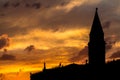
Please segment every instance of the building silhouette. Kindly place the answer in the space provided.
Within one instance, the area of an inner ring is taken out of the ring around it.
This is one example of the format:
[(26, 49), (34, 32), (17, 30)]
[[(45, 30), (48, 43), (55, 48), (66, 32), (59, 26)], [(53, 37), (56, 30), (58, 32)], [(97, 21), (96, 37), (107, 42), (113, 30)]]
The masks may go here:
[(44, 71), (46, 70), (46, 63), (44, 62), (43, 72)]
[(89, 37), (90, 36), (88, 45), (88, 49), (89, 63), (90, 65), (97, 66), (101, 65), (101, 66), (105, 64), (105, 47), (104, 34), (101, 24), (98, 14), (98, 9), (96, 8), (95, 14), (93, 22), (90, 33)]

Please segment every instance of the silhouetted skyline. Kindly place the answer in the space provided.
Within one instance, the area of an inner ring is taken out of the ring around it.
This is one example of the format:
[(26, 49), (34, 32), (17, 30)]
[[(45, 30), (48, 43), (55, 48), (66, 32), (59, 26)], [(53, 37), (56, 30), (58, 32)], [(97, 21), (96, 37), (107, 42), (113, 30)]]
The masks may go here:
[[(98, 13), (105, 36), (104, 35), (104, 40), (106, 43), (106, 48), (105, 52), (106, 62), (113, 60), (115, 61), (115, 60), (120, 58), (120, 4), (120, 0), (86, 0), (0, 0), (0, 64), (0, 73), (12, 73), (17, 72), (21, 69), (22, 72), (31, 72), (42, 71), (44, 66), (43, 64), (45, 61), (46, 65), (46, 69), (55, 67), (59, 65), (63, 66), (67, 65), (71, 63), (82, 64), (88, 64), (90, 58), (88, 58), (88, 49), (89, 35), (94, 17), (95, 9), (97, 7), (99, 8)], [(104, 55), (102, 54), (98, 54), (102, 56)], [(103, 59), (104, 61), (104, 58), (100, 58)], [(7, 52), (4, 51), (7, 50)], [(8, 76), (7, 74), (6, 77)]]
[[(114, 61), (108, 62), (110, 63), (105, 63), (105, 47), (104, 34), (101, 24), (98, 14), (98, 9), (96, 8), (95, 14), (92, 26), (90, 33), (90, 40), (88, 46), (89, 46), (88, 48), (89, 52), (88, 54), (89, 60), (88, 64), (86, 61), (86, 64), (72, 64), (65, 66), (59, 67), (59, 66), (55, 68), (47, 69), (46, 68), (46, 64), (44, 61), (44, 67), (42, 72), (35, 73), (30, 75), (30, 79), (33, 80), (95, 80), (110, 79), (114, 79), (112, 78), (116, 79), (120, 78), (117, 74), (119, 74), (120, 68), (119, 70), (120, 64), (120, 60)], [(111, 76), (106, 76), (109, 75)]]

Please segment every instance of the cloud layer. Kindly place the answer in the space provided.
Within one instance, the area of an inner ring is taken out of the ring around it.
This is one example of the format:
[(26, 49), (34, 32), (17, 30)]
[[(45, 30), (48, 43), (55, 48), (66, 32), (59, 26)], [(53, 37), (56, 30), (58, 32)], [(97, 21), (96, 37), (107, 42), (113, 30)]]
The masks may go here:
[(4, 34), (0, 36), (0, 49), (5, 48), (3, 47), (8, 47), (10, 44), (10, 40), (8, 36), (9, 35)]
[[(120, 1), (116, 0), (110, 0), (112, 1), (106, 0), (90, 0), (92, 1), (84, 0), (28, 0), (0, 0), (0, 49), (7, 48), (9, 53), (10, 54), (14, 55), (17, 61), (16, 62), (27, 60), (26, 61), (31, 64), (30, 60), (36, 60), (33, 63), (46, 60), (49, 63), (58, 63), (62, 61), (63, 62), (79, 62), (84, 61), (87, 57), (87, 46), (89, 39), (89, 33), (92, 23), (93, 17), (95, 12), (95, 8), (98, 7), (99, 8), (98, 12), (102, 23), (105, 34), (106, 48), (106, 52), (107, 58), (111, 58), (109, 57), (115, 54), (114, 53), (118, 56), (120, 45), (120, 30), (119, 32), (120, 26), (119, 28), (120, 22), (120, 9), (119, 11), (120, 5)], [(25, 47), (27, 51), (24, 51)], [(56, 56), (56, 58), (52, 58)], [(6, 34), (8, 35), (3, 35)]]

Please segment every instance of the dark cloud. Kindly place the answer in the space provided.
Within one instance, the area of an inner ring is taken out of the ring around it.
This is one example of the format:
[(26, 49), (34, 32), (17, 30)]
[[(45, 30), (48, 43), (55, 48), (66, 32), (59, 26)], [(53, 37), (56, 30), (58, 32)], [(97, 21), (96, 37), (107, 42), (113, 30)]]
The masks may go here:
[(120, 51), (118, 51), (114, 53), (109, 57), (112, 58), (120, 58)]
[(27, 8), (31, 6), (29, 5), (31, 4), (27, 3), (25, 5)]
[(71, 62), (81, 61), (85, 61), (88, 57), (88, 46), (85, 46), (80, 52), (75, 54), (74, 52), (73, 56), (69, 59)]
[[(109, 0), (105, 1), (106, 2), (102, 1), (97, 4), (95, 4), (83, 3), (82, 5), (78, 6), (76, 6), (68, 12), (66, 13), (65, 9), (64, 8), (60, 10), (51, 11), (52, 14), (52, 11), (54, 16), (47, 18), (48, 19), (44, 18), (42, 20), (43, 25), (42, 23), (42, 25), (48, 26), (46, 27), (42, 27), (45, 28), (49, 28), (53, 29), (60, 28), (75, 28), (75, 27), (79, 28), (83, 27), (82, 28), (86, 26), (91, 26), (92, 20), (96, 6), (97, 5), (99, 9), (99, 13), (102, 23), (106, 23), (106, 21), (108, 21), (109, 21), (109, 23), (107, 22), (107, 24), (106, 26), (109, 26), (112, 21), (114, 21), (116, 18), (117, 20), (118, 13), (117, 15), (116, 9), (120, 8), (119, 7), (119, 3), (118, 5), (119, 1), (118, 3), (114, 2), (113, 1), (109, 3), (107, 2)], [(111, 5), (111, 3), (115, 3), (117, 5)], [(115, 9), (112, 8), (114, 7)], [(114, 18), (114, 20), (112, 19)], [(87, 14), (88, 13), (90, 14)]]
[(9, 35), (4, 35), (6, 34), (0, 36), (0, 49), (5, 48), (3, 47), (8, 47), (10, 44), (10, 40), (8, 36)]
[(18, 1), (17, 3), (13, 3), (12, 6), (16, 7), (20, 6), (20, 3)]
[(61, 2), (61, 6), (65, 6), (70, 2), (68, 1), (63, 1), (65, 2)]
[(111, 48), (112, 50), (112, 46), (117, 42), (116, 37), (115, 35), (110, 35), (112, 36), (109, 36), (105, 38), (106, 44), (106, 51), (110, 50)]
[[(5, 24), (1, 24), (0, 26), (2, 26), (0, 27), (0, 35), (7, 33), (6, 34), (9, 34), (9, 36), (19, 35), (18, 34), (26, 34), (27, 33), (27, 28), (22, 28), (22, 27), (16, 26), (16, 27), (9, 27), (9, 24), (6, 23)], [(25, 30), (25, 31), (22, 30)], [(30, 29), (30, 28), (29, 29)], [(26, 32), (25, 32), (26, 31)]]
[(109, 21), (105, 21), (107, 22), (103, 23), (103, 28), (108, 29), (110, 28), (111, 24), (111, 22)]
[(5, 16), (5, 14), (3, 13), (1, 13), (0, 16)]
[(31, 5), (37, 9), (38, 9), (42, 6), (41, 5), (40, 3), (33, 3), (35, 4)]
[(35, 46), (33, 45), (31, 45), (27, 47), (23, 50), (30, 52), (34, 50), (35, 50)]
[[(3, 29), (0, 29), (0, 32), (6, 32), (10, 34), (15, 33), (16, 33), (15, 30), (7, 29), (9, 28), (13, 28), (17, 29), (21, 32), (22, 32), (24, 28), (25, 31), (24, 32), (27, 30), (32, 30), (37, 28), (42, 29), (46, 29), (44, 30), (51, 29), (54, 31), (61, 29), (62, 28), (66, 29), (77, 28), (84, 28), (89, 26), (90, 27), (92, 22), (92, 18), (93, 18), (96, 6), (99, 8), (99, 14), (104, 27), (106, 28), (110, 26), (113, 27), (113, 25), (111, 25), (111, 22), (113, 22), (117, 20), (120, 20), (118, 16), (120, 16), (117, 12), (117, 9), (119, 9), (119, 1), (112, 1), (110, 2), (107, 0), (106, 1), (102, 0), (97, 3), (88, 3), (87, 1), (78, 6), (76, 6), (72, 7), (69, 11), (66, 10), (70, 8), (65, 6), (70, 5), (70, 6), (72, 5), (71, 3), (75, 0), (36, 0), (38, 1), (30, 0), (31, 1), (25, 0), (21, 0), (17, 1), (15, 0), (13, 1), (8, 1), (12, 4), (18, 5), (18, 1), (21, 5), (21, 7), (18, 9), (12, 9), (12, 8), (9, 10), (2, 10), (2, 12), (6, 11), (5, 12), (7, 16), (2, 17), (0, 21), (2, 21), (2, 23), (0, 25), (2, 25)], [(33, 8), (40, 8), (42, 9), (38, 11), (31, 9), (32, 4), (33, 6)], [(25, 24), (23, 25), (22, 23), (16, 24), (17, 21), (20, 22), (25, 21), (24, 22)], [(30, 9), (23, 7), (22, 6), (23, 5), (27, 7), (30, 7)], [(23, 21), (19, 21), (20, 19)], [(48, 7), (49, 5), (49, 8), (45, 8)], [(23, 20), (21, 18), (23, 17)], [(19, 28), (23, 27), (22, 28), (22, 29)]]
[(2, 6), (5, 7), (10, 7), (11, 6), (16, 7), (20, 6), (20, 4), (24, 5), (25, 6), (26, 4), (26, 7), (30, 7), (34, 6), (36, 8), (40, 8), (41, 4), (42, 3), (45, 7), (49, 7), (47, 6), (51, 7), (60, 5), (64, 5), (72, 0), (49, 0), (51, 1), (47, 0), (35, 0), (37, 1), (33, 0), (28, 0), (30, 1), (26, 0), (11, 0), (13, 1), (9, 0), (7, 1), (2, 2)]
[(3, 54), (0, 58), (0, 60), (15, 60), (17, 58), (15, 56), (8, 54)]
[(7, 2), (4, 4), (3, 5), (4, 8), (7, 8), (11, 5), (9, 4), (11, 3)]
[[(53, 7), (63, 4), (61, 3), (68, 3), (72, 0), (39, 0), (37, 1), (36, 2), (40, 2), (45, 6), (48, 7), (46, 6)], [(34, 0), (33, 0), (30, 2), (33, 3), (35, 2)]]

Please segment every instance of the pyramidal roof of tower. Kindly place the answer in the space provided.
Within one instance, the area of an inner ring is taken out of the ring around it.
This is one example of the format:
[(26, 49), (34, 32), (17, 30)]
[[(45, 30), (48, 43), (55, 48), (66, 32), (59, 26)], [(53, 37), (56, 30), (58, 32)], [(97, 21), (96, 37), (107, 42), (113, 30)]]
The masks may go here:
[(101, 24), (98, 13), (98, 8), (96, 8), (96, 9), (93, 22), (90, 34), (101, 33), (103, 34), (103, 30)]

